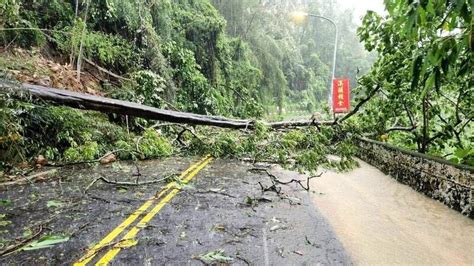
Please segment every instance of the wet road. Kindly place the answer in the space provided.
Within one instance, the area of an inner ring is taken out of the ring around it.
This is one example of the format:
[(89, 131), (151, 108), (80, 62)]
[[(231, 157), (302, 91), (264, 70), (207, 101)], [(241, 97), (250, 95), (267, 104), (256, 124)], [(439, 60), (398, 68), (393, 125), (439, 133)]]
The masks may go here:
[(143, 186), (120, 186), (97, 182), (91, 186), (91, 182), (100, 176), (115, 181), (136, 181), (137, 168), (132, 163), (124, 162), (103, 166), (63, 168), (45, 182), (12, 187), (0, 192), (0, 212), (9, 223), (0, 228), (0, 252), (39, 233), (35, 240), (48, 235), (68, 236), (69, 240), (49, 248), (27, 251), (19, 250), (0, 258), (0, 264), (21, 265), (69, 265), (76, 263), (91, 265), (104, 262), (113, 265), (203, 265), (202, 255), (221, 249), (225, 258), (235, 265), (287, 265), (416, 264), (473, 265), (474, 221), (465, 217), (441, 204), (420, 194), (388, 177), (376, 169), (362, 162), (360, 168), (344, 174), (329, 172), (312, 181), (309, 194), (296, 184), (278, 186), (281, 192), (277, 193), (271, 189), (270, 177), (264, 172), (248, 171), (255, 167), (267, 169), (282, 181), (305, 178), (296, 173), (265, 165), (255, 166), (238, 161), (216, 159), (205, 164), (203, 158), (170, 158), (165, 160), (138, 162), (141, 182), (181, 173), (180, 181), (165, 180), (155, 184)]
[(374, 265), (389, 264), (414, 265), (474, 265), (474, 220), (468, 218), (438, 202), (423, 195), (387, 176), (375, 168), (361, 161), (361, 167), (348, 173), (340, 174), (332, 172), (327, 173), (317, 180), (313, 180), (312, 185), (318, 193), (312, 194), (313, 202), (329, 221), (338, 237), (356, 264)]
[[(313, 205), (307, 192), (295, 185), (282, 186), (279, 195), (273, 191), (262, 192), (261, 187), (270, 188), (271, 182), (267, 174), (247, 171), (254, 166), (238, 161), (214, 160), (197, 171), (188, 184), (180, 183), (179, 189), (166, 191), (175, 195), (161, 197), (150, 201), (166, 187), (165, 183), (134, 187), (119, 186), (97, 182), (85, 194), (84, 189), (100, 175), (112, 181), (133, 181), (132, 175), (137, 172), (134, 166), (125, 162), (113, 165), (82, 168), (61, 169), (57, 177), (45, 182), (11, 188), (0, 192), (0, 198), (12, 202), (2, 211), (11, 223), (1, 233), (0, 238), (11, 240), (2, 246), (10, 246), (25, 239), (28, 231), (35, 233), (41, 229), (41, 236), (50, 235), (68, 236), (69, 240), (49, 248), (27, 251), (19, 251), (0, 258), (0, 264), (27, 265), (70, 265), (74, 263), (91, 265), (105, 263), (113, 265), (203, 265), (201, 256), (217, 250), (223, 250), (223, 255), (235, 265), (281, 265), (350, 264), (351, 260), (324, 218)], [(171, 172), (181, 172), (200, 158), (171, 158), (166, 160), (139, 162), (138, 166), (142, 175), (141, 181), (155, 179)], [(282, 176), (282, 180), (298, 177), (295, 173), (270, 170)], [(150, 206), (143, 208), (149, 201)]]

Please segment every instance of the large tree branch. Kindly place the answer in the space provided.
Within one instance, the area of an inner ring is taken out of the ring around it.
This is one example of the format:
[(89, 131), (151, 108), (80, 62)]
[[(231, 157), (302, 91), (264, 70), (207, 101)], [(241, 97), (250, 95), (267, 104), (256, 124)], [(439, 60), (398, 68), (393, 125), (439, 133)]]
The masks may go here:
[(373, 90), (369, 92), (367, 96), (358, 103), (351, 112), (348, 113), (343, 117), (339, 120), (336, 122), (342, 122), (346, 120), (357, 113), (361, 107), (373, 97), (381, 88), (380, 84), (379, 86), (378, 84)]
[(408, 108), (405, 102), (404, 101), (403, 105), (409, 119), (411, 126), (416, 128), (417, 126), (417, 124), (414, 119), (413, 115)]
[[(460, 134), (464, 129), (474, 118), (471, 118), (464, 121), (456, 121), (457, 122), (452, 125), (451, 124), (452, 129), (452, 133), (453, 132)], [(428, 143), (430, 143), (439, 138), (447, 134), (446, 130), (439, 132), (435, 135), (433, 137), (429, 138)], [(462, 124), (460, 130), (456, 131), (456, 127), (457, 127)], [(463, 123), (464, 122), (464, 125)]]
[[(417, 128), (417, 124), (414, 118), (412, 113), (410, 111), (405, 101), (402, 103), (405, 110), (409, 119), (411, 126), (416, 129)], [(414, 136), (417, 146), (418, 149), (422, 148), (421, 147), (421, 145), (419, 135), (416, 130), (412, 130), (414, 131), (411, 131)]]
[(286, 121), (272, 122), (266, 123), (266, 125), (272, 128), (277, 128), (296, 127), (315, 126), (317, 127), (321, 125), (326, 125), (328, 126), (335, 125), (335, 121), (326, 121), (306, 120), (300, 120), (298, 121)]
[(396, 126), (386, 129), (386, 132), (396, 131), (400, 131), (411, 132), (415, 130), (416, 128), (416, 126), (407, 127)]
[[(474, 117), (470, 117), (472, 118), (467, 119), (465, 122), (457, 132), (455, 129), (455, 133), (456, 131), (459, 135), (460, 134), (468, 124), (474, 120)], [(460, 124), (459, 122), (458, 126)], [(455, 128), (457, 126), (456, 124)]]
[(429, 120), (429, 111), (430, 107), (429, 94), (427, 94), (423, 97), (422, 102), (422, 115), (423, 119), (422, 130), (422, 143), (420, 151), (422, 153), (428, 152), (428, 148), (429, 144), (433, 141), (429, 138), (429, 125), (430, 127)]

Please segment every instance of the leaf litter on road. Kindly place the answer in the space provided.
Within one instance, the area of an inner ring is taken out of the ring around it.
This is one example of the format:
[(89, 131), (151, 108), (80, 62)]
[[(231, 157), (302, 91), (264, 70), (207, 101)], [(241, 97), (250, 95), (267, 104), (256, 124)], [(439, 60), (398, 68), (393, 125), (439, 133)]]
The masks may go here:
[(61, 243), (65, 242), (69, 240), (69, 236), (57, 235), (49, 235), (41, 238), (32, 242), (22, 249), (27, 251), (30, 250), (34, 250), (46, 248), (49, 248)]
[(225, 255), (225, 251), (223, 249), (219, 249), (203, 254), (194, 257), (192, 258), (197, 259), (201, 261), (206, 264), (223, 263), (229, 263), (233, 261), (233, 258)]

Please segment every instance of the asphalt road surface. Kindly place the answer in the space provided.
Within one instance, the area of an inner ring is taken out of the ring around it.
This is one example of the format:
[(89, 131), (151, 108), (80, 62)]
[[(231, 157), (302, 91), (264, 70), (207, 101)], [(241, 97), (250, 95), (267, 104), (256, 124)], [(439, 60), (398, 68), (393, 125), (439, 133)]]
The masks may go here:
[[(318, 179), (312, 179), (309, 192), (294, 182), (288, 185), (274, 184), (268, 173), (276, 176), (280, 181), (305, 180), (304, 176), (269, 165), (253, 165), (238, 161), (196, 157), (192, 158), (173, 158), (157, 161), (144, 161), (137, 164), (122, 162), (104, 166), (62, 168), (53, 176), (45, 177), (43, 182), (9, 187), (0, 192), (2, 220), (8, 222), (0, 227), (0, 249), (7, 252), (0, 257), (0, 264), (23, 265), (184, 265), (199, 265), (218, 262), (236, 265), (289, 265), (408, 264), (473, 264), (472, 257), (473, 221), (391, 179), (372, 167), (363, 163), (361, 168), (342, 174), (328, 172)], [(41, 249), (32, 249), (51, 237), (62, 241)], [(104, 180), (114, 183), (160, 181), (149, 185), (108, 184)]]
[[(47, 235), (68, 236), (69, 240), (44, 249), (17, 251), (0, 258), (1, 264), (41, 265), (51, 264), (102, 265), (144, 265), (202, 265), (206, 256), (218, 253), (223, 262), (239, 265), (340, 264), (350, 264), (351, 260), (326, 221), (312, 203), (308, 193), (296, 184), (282, 186), (278, 194), (274, 191), (261, 191), (273, 184), (265, 172), (248, 171), (255, 166), (237, 161), (221, 160), (203, 160), (199, 158), (172, 158), (162, 161), (151, 161), (139, 162), (138, 166), (141, 176), (139, 182), (158, 179), (171, 173), (183, 173), (179, 178), (184, 181), (166, 183), (171, 180), (144, 186), (121, 186), (98, 181), (91, 186), (91, 182), (102, 176), (113, 182), (136, 182), (137, 169), (134, 165), (123, 162), (113, 165), (82, 168), (78, 167), (62, 169), (57, 176), (41, 183), (14, 187), (0, 193), (2, 199), (10, 201), (4, 212), (11, 223), (2, 234), (3, 239), (19, 239), (14, 242), (4, 243), (4, 247), (12, 245), (25, 238), (26, 232), (40, 233), (36, 240)], [(280, 180), (292, 179), (291, 173)], [(87, 193), (83, 191), (89, 186)]]

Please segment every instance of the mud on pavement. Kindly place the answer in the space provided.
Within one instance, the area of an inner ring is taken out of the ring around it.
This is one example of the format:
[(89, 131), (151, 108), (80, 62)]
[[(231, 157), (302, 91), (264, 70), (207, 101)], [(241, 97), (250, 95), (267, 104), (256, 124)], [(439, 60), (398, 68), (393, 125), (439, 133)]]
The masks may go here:
[[(311, 202), (308, 192), (295, 183), (280, 186), (282, 190), (279, 196), (273, 191), (262, 192), (262, 187), (268, 187), (272, 184), (268, 175), (264, 172), (248, 171), (255, 166), (239, 161), (215, 159), (198, 172), (189, 184), (182, 184), (178, 192), (145, 226), (141, 226), (133, 244), (123, 246), (110, 263), (115, 265), (136, 264), (200, 265), (219, 261), (237, 265), (341, 264), (351, 264), (350, 259), (325, 220)], [(16, 251), (7, 253), (0, 257), (0, 263), (13, 265), (69, 265), (78, 261), (90, 249), (121, 223), (147, 200), (163, 188), (168, 180), (153, 184), (138, 186), (124, 186), (97, 181), (84, 193), (85, 189), (100, 176), (112, 181), (136, 182), (137, 168), (141, 174), (139, 182), (159, 179), (172, 173), (178, 174), (200, 159), (196, 158), (172, 158), (156, 161), (143, 161), (137, 163), (138, 168), (130, 162), (119, 162), (105, 166), (77, 166), (58, 169), (54, 177), (44, 182), (9, 187), (0, 192), (2, 221), (8, 221), (0, 227), (0, 250), (16, 247)], [(270, 166), (269, 171), (283, 181), (301, 178), (298, 174)], [(100, 249), (88, 265), (96, 263), (141, 217), (125, 229), (116, 240)], [(17, 249), (22, 246), (32, 249), (46, 236), (51, 236), (58, 241), (46, 248), (27, 250)]]

